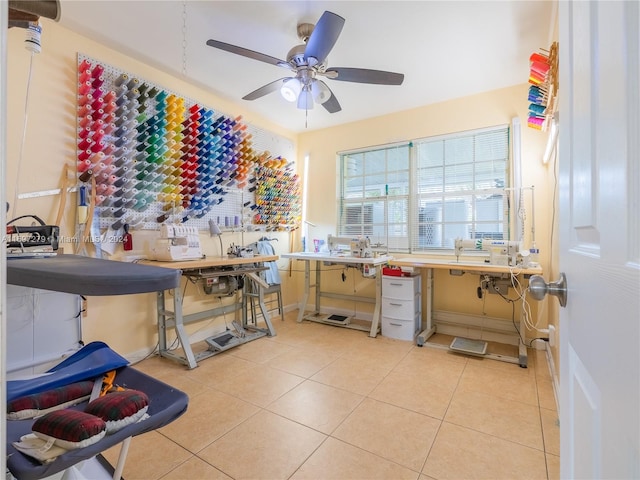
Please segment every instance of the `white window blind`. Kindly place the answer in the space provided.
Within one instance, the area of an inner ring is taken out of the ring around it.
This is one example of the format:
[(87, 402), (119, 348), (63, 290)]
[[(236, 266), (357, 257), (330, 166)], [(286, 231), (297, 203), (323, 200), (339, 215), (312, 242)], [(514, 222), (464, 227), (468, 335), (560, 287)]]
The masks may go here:
[(339, 236), (369, 236), (373, 242), (387, 244), (390, 251), (417, 253), (437, 249), (453, 249), (455, 238), (506, 238), (509, 218), (505, 212), (508, 202), (505, 193), (509, 177), (509, 126), (497, 127), (415, 140), (404, 144), (340, 154)]
[(410, 145), (403, 144), (344, 154), (340, 156), (341, 176), (338, 235), (343, 236), (368, 236), (373, 243), (382, 243), (394, 249), (407, 251), (409, 247), (408, 222), (408, 208), (410, 188)]

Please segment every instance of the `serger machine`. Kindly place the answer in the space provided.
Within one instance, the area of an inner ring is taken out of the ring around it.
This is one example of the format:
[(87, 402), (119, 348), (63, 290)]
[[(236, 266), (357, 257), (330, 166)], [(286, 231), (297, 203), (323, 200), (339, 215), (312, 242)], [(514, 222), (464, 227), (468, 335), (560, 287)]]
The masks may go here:
[(472, 239), (468, 240), (457, 238), (455, 241), (455, 249), (456, 261), (459, 261), (459, 257), (466, 251), (488, 251), (491, 265), (517, 266), (518, 262), (518, 257), (522, 249), (521, 242), (505, 240), (481, 239)]
[(203, 257), (198, 231), (196, 227), (189, 227), (181, 225), (168, 225), (162, 224), (160, 231), (160, 238), (157, 239), (153, 249), (154, 259), (160, 261), (176, 261), (195, 260)]

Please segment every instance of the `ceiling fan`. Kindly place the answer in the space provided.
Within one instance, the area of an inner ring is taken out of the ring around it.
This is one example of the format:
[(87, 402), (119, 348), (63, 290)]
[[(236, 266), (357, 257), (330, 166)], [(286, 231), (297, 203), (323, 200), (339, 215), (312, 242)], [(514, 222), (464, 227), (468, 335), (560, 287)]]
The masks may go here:
[(244, 96), (243, 100), (254, 100), (278, 90), (286, 100), (297, 103), (298, 108), (308, 110), (313, 108), (314, 102), (321, 104), (330, 114), (341, 111), (341, 106), (331, 90), (319, 77), (340, 81), (385, 85), (401, 85), (405, 75), (392, 72), (359, 68), (327, 67), (327, 56), (335, 44), (345, 23), (345, 19), (334, 13), (325, 10), (315, 26), (308, 23), (299, 24), (297, 28), (298, 37), (305, 43), (293, 47), (288, 53), (286, 61), (241, 47), (211, 39), (206, 42), (209, 46), (287, 69), (296, 75), (289, 77), (284, 77), (269, 83)]
[(60, 17), (60, 0), (9, 0), (8, 5), (8, 27), (28, 28), (30, 22), (38, 22), (39, 18), (43, 17), (59, 21)]

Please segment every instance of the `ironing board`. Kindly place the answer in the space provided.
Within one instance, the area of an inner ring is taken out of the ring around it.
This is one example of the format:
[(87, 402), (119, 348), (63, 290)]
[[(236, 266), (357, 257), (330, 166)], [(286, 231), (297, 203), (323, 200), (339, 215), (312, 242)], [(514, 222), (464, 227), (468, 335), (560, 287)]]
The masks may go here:
[[(106, 296), (145, 293), (176, 289), (180, 284), (181, 272), (178, 270), (146, 265), (113, 261), (74, 255), (59, 255), (51, 257), (7, 259), (7, 284), (88, 296)], [(120, 459), (113, 478), (119, 478), (131, 437), (159, 428), (173, 421), (186, 411), (188, 398), (186, 394), (127, 365), (124, 361), (118, 364), (116, 383), (145, 392), (149, 398), (149, 419), (130, 425), (88, 447), (70, 451), (56, 458), (54, 462), (45, 465), (15, 450), (10, 443), (31, 432), (33, 420), (7, 421), (7, 466), (15, 477), (21, 480), (36, 480), (55, 474), (86, 460), (119, 443), (123, 444)], [(25, 384), (16, 386), (8, 385), (8, 396), (44, 391), (46, 386)], [(67, 375), (67, 369), (57, 374), (60, 381), (77, 381), (77, 372), (73, 370), (73, 375)], [(88, 367), (92, 375), (98, 375), (95, 361), (90, 361)], [(84, 409), (86, 403), (71, 408)], [(83, 356), (82, 349), (75, 355)]]
[(123, 295), (171, 290), (180, 286), (181, 272), (177, 270), (141, 264), (121, 262), (75, 255), (63, 255), (49, 257), (35, 258), (21, 258), (7, 259), (7, 283), (14, 285), (88, 296), (100, 296)]
[[(138, 423), (129, 425), (113, 434), (107, 435), (96, 443), (87, 447), (69, 451), (58, 457), (52, 463), (43, 464), (18, 451), (12, 446), (12, 442), (19, 440), (21, 436), (30, 433), (34, 419), (24, 420), (7, 421), (7, 467), (18, 480), (36, 480), (48, 477), (71, 467), (84, 460), (90, 459), (111, 447), (125, 441), (130, 438), (159, 428), (168, 424), (180, 416), (186, 411), (188, 404), (188, 396), (184, 393), (129, 366), (117, 368), (116, 382), (127, 387), (145, 392), (149, 398), (148, 418)], [(86, 402), (70, 408), (85, 410)]]

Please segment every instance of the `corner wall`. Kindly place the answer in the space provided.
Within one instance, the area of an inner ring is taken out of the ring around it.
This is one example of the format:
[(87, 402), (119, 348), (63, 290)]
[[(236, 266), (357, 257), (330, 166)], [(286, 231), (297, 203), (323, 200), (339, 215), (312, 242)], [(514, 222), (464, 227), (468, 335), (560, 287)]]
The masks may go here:
[[(307, 219), (318, 227), (309, 227), (309, 238), (326, 238), (328, 234), (336, 235), (337, 213), (337, 152), (378, 145), (511, 123), (512, 118), (519, 117), (521, 125), (522, 187), (535, 186), (535, 231), (536, 243), (541, 252), (541, 262), (546, 278), (551, 264), (551, 248), (550, 239), (553, 207), (552, 196), (553, 187), (547, 166), (543, 166), (542, 159), (548, 134), (527, 127), (528, 95), (528, 83), (494, 91), (417, 108), (396, 114), (388, 115), (326, 129), (300, 134), (298, 145), (300, 165), (304, 156), (309, 155)], [(478, 277), (471, 275), (453, 278), (445, 271), (436, 273), (434, 309), (453, 311), (470, 314), (493, 316), (510, 320), (512, 315), (511, 306), (495, 294), (488, 297), (485, 302), (477, 298)], [(341, 282), (337, 273), (329, 272), (330, 284), (340, 293), (351, 293), (360, 286), (353, 278)], [(525, 227), (525, 246), (530, 247), (531, 231), (531, 205), (529, 193), (525, 190), (524, 197), (528, 217)], [(542, 329), (547, 327), (547, 309), (532, 303), (533, 317)], [(527, 333), (527, 338), (532, 339), (539, 335), (532, 331)], [(363, 287), (360, 293), (366, 294), (367, 290)], [(339, 308), (356, 308), (343, 305)], [(301, 280), (297, 284), (301, 289)]]
[[(33, 57), (27, 116), (27, 127), (20, 169), (20, 180), (16, 182), (20, 162), (28, 78), (31, 55), (24, 47), (25, 29), (13, 28), (7, 31), (8, 77), (7, 173), (3, 181), (7, 199), (12, 205), (8, 219), (27, 214), (36, 214), (48, 223), (54, 223), (60, 201), (59, 195), (22, 199), (14, 202), (16, 189), (20, 194), (57, 189), (61, 187), (63, 166), (68, 165), (73, 173), (70, 185), (75, 185), (76, 157), (76, 126), (77, 54), (81, 53), (199, 101), (215, 110), (242, 116), (245, 122), (289, 139), (296, 146), (296, 136), (245, 110), (241, 105), (227, 101), (189, 83), (138, 61), (64, 28), (52, 21), (43, 18), (42, 52)], [(156, 294), (114, 297), (89, 297), (88, 314), (82, 321), (83, 341), (102, 340), (123, 355), (152, 351), (157, 341)], [(214, 299), (204, 294), (193, 285), (187, 285), (185, 314), (195, 307), (213, 308), (222, 302), (229, 303), (234, 298)], [(71, 192), (68, 197), (61, 226), (61, 237), (69, 238), (75, 236), (76, 194)], [(153, 232), (134, 230), (134, 253), (143, 253), (152, 240)], [(210, 256), (220, 256), (219, 240), (202, 232), (201, 239), (204, 253)], [(214, 321), (201, 321), (188, 328), (190, 332), (223, 329), (225, 319), (219, 318)], [(289, 251), (289, 233), (275, 233), (280, 241), (274, 243), (278, 254)], [(223, 233), (224, 249), (231, 243), (240, 244), (243, 238), (240, 234)], [(287, 277), (283, 275), (284, 304), (294, 303), (295, 299), (286, 287)], [(262, 233), (244, 233), (244, 243), (248, 244), (258, 239)], [(65, 253), (73, 253), (74, 244), (63, 242)]]

